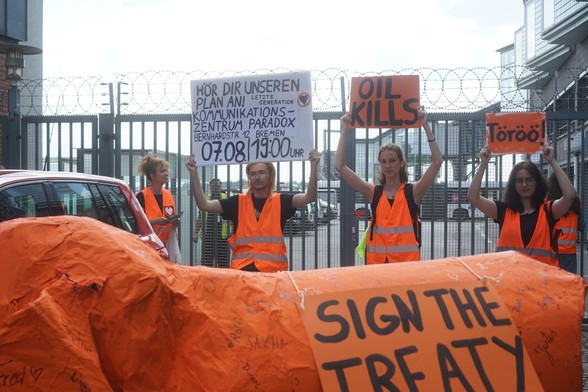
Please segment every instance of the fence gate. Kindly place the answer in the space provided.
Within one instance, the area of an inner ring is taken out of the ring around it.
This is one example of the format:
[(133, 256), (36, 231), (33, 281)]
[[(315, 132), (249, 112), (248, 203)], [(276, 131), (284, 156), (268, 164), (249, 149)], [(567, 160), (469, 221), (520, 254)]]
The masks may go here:
[[(171, 163), (170, 187), (179, 210), (184, 212), (180, 232), (181, 250), (187, 263), (199, 266), (201, 258), (201, 241), (192, 242), (197, 210), (192, 195), (185, 163), (190, 153), (190, 114), (143, 115), (27, 116), (22, 118), (21, 137), (15, 145), (20, 154), (21, 169), (70, 171), (113, 176), (127, 181), (136, 192), (146, 186), (145, 180), (136, 171), (139, 159), (150, 150)], [(498, 225), (472, 210), (466, 198), (469, 181), (478, 161), (478, 152), (483, 144), (485, 131), (484, 112), (470, 113), (429, 113), (429, 119), (444, 157), (444, 162), (435, 185), (425, 195), (421, 207), (423, 234), (421, 256), (422, 260), (493, 252), (498, 235)], [(354, 250), (368, 220), (369, 213), (357, 216), (356, 211), (366, 211), (369, 207), (364, 199), (340, 180), (334, 168), (334, 158), (339, 136), (339, 119), (342, 112), (314, 112), (314, 144), (322, 155), (319, 167), (319, 199), (302, 216), (303, 224), (285, 233), (291, 270), (313, 269), (354, 265), (359, 263)], [(430, 152), (422, 131), (418, 129), (357, 129), (348, 143), (348, 165), (367, 181), (375, 182), (378, 150), (384, 143), (393, 142), (402, 146), (409, 169), (410, 181), (417, 181), (430, 163)], [(560, 164), (571, 178), (582, 200), (586, 200), (586, 174), (588, 170), (585, 123), (588, 119), (588, 113), (572, 112), (547, 112), (548, 132)], [(308, 186), (309, 166), (307, 161), (277, 163), (277, 190), (281, 192), (304, 192)], [(201, 178), (206, 192), (211, 178), (219, 177), (229, 193), (242, 192), (246, 186), (245, 165), (202, 166)], [(500, 198), (512, 165), (525, 156), (505, 155), (491, 159), (488, 175), (496, 180), (483, 191), (490, 197)], [(579, 264), (582, 273), (586, 276), (584, 263), (586, 247), (585, 237), (580, 239)], [(538, 153), (528, 158), (536, 161), (548, 175), (549, 168)]]

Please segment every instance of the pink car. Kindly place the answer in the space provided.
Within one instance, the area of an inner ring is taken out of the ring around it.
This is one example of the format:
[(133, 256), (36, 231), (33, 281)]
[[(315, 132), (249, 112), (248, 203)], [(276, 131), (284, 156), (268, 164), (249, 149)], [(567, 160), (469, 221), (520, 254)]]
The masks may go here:
[(134, 234), (153, 248), (164, 258), (168, 259), (168, 253), (164, 245), (154, 232), (144, 212), (128, 184), (121, 180), (115, 178), (79, 173), (36, 171), (0, 170), (0, 222), (20, 217), (36, 217), (62, 215), (88, 216)]

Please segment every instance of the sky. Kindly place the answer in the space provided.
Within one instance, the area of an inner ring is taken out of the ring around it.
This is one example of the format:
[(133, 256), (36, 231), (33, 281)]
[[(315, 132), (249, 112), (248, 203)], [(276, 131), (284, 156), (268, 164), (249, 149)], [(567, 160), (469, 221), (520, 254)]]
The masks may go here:
[[(60, 77), (97, 75), (109, 77), (118, 73), (153, 71), (167, 71), (296, 70), (319, 70), (332, 68), (362, 72), (427, 68), (467, 68), (500, 66), (500, 58), (496, 50), (514, 42), (514, 32), (524, 24), (523, 0), (431, 0), (409, 1), (387, 0), (340, 1), (324, 0), (301, 0), (286, 3), (266, 0), (231, 0), (217, 1), (183, 0), (44, 0), (43, 67), (44, 77)], [(64, 62), (63, 57), (65, 50), (72, 54)]]

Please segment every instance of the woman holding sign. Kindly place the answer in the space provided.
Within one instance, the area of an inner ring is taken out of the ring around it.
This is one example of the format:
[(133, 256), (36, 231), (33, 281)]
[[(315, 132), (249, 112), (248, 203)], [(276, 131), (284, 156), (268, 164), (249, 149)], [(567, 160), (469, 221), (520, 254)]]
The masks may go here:
[(514, 165), (507, 182), (504, 194), (504, 201), (490, 200), (480, 195), (481, 182), (487, 169), (491, 154), (487, 142), (480, 151), (480, 165), (473, 178), (468, 193), (468, 200), (477, 208), (487, 216), (495, 220), (499, 225), (500, 234), (497, 242), (496, 251), (516, 250), (546, 264), (558, 266), (558, 258), (551, 245), (552, 233), (555, 223), (559, 219), (568, 211), (576, 196), (576, 191), (568, 178), (558, 164), (555, 158), (553, 149), (545, 138), (546, 142), (542, 146), (544, 159), (550, 164), (562, 190), (562, 197), (552, 201), (545, 201), (548, 189), (547, 181), (536, 164), (528, 160), (523, 161)]
[(432, 156), (432, 162), (425, 172), (421, 179), (413, 184), (408, 184), (408, 174), (402, 150), (399, 146), (393, 143), (389, 143), (381, 147), (378, 154), (378, 160), (380, 167), (378, 177), (380, 184), (375, 185), (365, 181), (346, 165), (346, 145), (351, 126), (351, 114), (347, 113), (341, 117), (341, 135), (336, 153), (335, 167), (343, 179), (354, 189), (362, 194), (373, 206), (371, 226), (370, 231), (367, 237), (366, 256), (366, 264), (378, 264), (420, 260), (418, 217), (418, 205), (429, 187), (434, 182), (443, 162), (442, 155), (427, 120), (427, 112), (419, 109), (418, 115), (422, 122), (430, 148)]

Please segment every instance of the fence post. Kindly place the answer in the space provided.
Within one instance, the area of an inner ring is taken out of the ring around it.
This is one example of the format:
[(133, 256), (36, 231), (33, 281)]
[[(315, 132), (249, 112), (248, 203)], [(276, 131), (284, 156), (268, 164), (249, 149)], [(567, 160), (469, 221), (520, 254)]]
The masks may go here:
[(98, 174), (105, 176), (114, 177), (114, 147), (115, 143), (114, 122), (114, 113), (101, 113), (99, 116), (99, 122), (98, 126), (99, 134), (98, 165)]
[(8, 90), (8, 118), (3, 121), (3, 133), (2, 154), (3, 164), (6, 169), (22, 169), (21, 164), (21, 148), (26, 150), (27, 146), (21, 146), (21, 124), (20, 101), (20, 89), (15, 85), (11, 85)]
[[(355, 214), (355, 190), (342, 179), (340, 183), (341, 201), (340, 199), (341, 209), (340, 237), (341, 251), (341, 266), (355, 266), (355, 248), (357, 247), (360, 235), (358, 232), (359, 228), (359, 221)], [(355, 171), (356, 161), (356, 149), (355, 132), (350, 132), (346, 147), (346, 162), (348, 167)]]
[[(340, 233), (341, 255), (340, 266), (355, 266), (355, 249), (358, 244), (359, 232), (358, 234), (359, 222), (355, 214), (355, 190), (341, 178), (340, 185), (341, 198), (340, 203), (341, 208), (340, 215)], [(346, 147), (346, 161), (347, 165), (351, 170), (355, 171), (356, 167), (356, 136), (355, 132), (350, 132)], [(340, 80), (341, 88), (341, 93), (342, 115), (346, 110), (345, 80), (341, 76)]]

